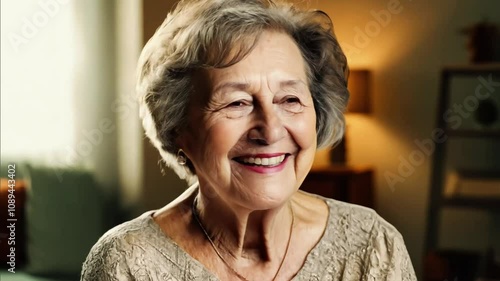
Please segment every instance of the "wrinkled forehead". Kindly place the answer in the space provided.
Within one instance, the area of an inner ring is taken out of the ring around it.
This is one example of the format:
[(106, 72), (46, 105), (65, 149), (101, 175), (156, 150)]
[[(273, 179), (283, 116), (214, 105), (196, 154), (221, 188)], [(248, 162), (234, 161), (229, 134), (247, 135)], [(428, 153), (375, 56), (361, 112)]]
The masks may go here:
[(237, 62), (231, 65), (224, 67), (208, 67), (197, 70), (193, 77), (199, 92), (200, 86), (204, 91), (208, 91), (212, 93), (217, 93), (224, 90), (252, 90), (253, 87), (257, 87), (261, 83), (267, 83), (271, 90), (278, 90), (285, 87), (292, 88), (308, 88), (307, 67), (301, 52), (294, 39), (285, 33), (272, 31), (267, 31), (261, 34), (251, 50), (242, 58)]

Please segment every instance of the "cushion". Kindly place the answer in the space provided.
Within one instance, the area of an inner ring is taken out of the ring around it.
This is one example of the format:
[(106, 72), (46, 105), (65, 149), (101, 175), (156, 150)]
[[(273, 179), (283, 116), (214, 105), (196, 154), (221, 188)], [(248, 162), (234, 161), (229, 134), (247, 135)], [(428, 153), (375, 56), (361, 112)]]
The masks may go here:
[(95, 181), (91, 173), (76, 169), (56, 169), (47, 167), (27, 165), (28, 183), (26, 208), (27, 234), (27, 244), (28, 264), (25, 272), (41, 275), (76, 276), (80, 275), (81, 267), (91, 247), (106, 230), (104, 214), (105, 194)]

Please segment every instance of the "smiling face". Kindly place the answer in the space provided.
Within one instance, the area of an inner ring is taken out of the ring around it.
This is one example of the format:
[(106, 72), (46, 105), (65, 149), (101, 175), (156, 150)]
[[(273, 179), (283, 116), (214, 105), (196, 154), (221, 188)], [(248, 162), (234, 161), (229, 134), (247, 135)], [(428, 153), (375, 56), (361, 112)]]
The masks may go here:
[(202, 190), (214, 193), (230, 205), (236, 204), (249, 209), (269, 209), (283, 204), (300, 186), (311, 167), (316, 149), (316, 116), (311, 95), (308, 88), (305, 63), (295, 42), (286, 34), (275, 32), (263, 32), (253, 51), (238, 63), (226, 68), (200, 71), (196, 76), (197, 80), (196, 91), (190, 103), (188, 125), (178, 140), (179, 145), (194, 165)]

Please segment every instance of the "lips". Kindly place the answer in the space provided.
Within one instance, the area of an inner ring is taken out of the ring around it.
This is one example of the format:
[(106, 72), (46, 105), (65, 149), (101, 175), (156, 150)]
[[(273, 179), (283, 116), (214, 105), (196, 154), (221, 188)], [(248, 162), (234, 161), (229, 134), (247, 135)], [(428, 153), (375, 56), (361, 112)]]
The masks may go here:
[(281, 153), (283, 154), (265, 156), (261, 155), (237, 157), (233, 159), (241, 164), (254, 166), (269, 167), (273, 167), (281, 164), (285, 159), (288, 155), (289, 154), (285, 154)]

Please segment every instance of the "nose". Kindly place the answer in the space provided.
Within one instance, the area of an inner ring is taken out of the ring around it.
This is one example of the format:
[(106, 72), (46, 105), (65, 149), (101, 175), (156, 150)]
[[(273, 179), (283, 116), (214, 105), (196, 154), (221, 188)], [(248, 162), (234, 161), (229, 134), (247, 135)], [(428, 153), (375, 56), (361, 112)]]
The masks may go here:
[(255, 116), (255, 125), (249, 132), (248, 136), (251, 141), (256, 143), (260, 145), (269, 145), (278, 142), (286, 136), (286, 129), (279, 115), (274, 108), (274, 104), (271, 103), (270, 105), (256, 107)]

